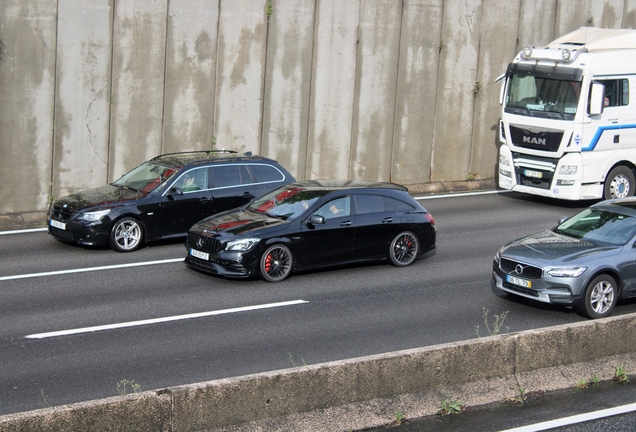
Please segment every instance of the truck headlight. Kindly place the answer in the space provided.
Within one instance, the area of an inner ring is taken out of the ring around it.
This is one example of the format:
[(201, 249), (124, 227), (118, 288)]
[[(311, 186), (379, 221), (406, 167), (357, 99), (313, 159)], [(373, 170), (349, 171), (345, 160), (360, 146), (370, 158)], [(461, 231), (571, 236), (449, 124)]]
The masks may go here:
[(559, 170), (559, 174), (564, 175), (573, 175), (577, 173), (577, 165), (562, 165)]
[(502, 165), (508, 166), (510, 165), (508, 157), (505, 155), (500, 155), (499, 158), (499, 163)]

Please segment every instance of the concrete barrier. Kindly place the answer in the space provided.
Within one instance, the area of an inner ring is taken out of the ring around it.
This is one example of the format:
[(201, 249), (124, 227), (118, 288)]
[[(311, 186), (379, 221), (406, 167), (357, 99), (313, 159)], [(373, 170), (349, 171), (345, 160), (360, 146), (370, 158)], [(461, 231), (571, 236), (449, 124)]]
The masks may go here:
[(620, 365), (628, 372), (636, 370), (636, 313), (593, 321), (500, 335), (459, 342), (213, 381), (4, 416), (0, 417), (0, 431), (49, 431), (154, 430), (159, 431), (246, 430), (351, 430), (382, 426), (391, 422), (393, 413), (400, 410), (409, 418), (434, 414), (441, 405), (442, 399), (460, 401), (469, 407), (521, 396), (526, 392), (544, 391), (573, 387), (578, 381), (595, 375), (603, 379), (611, 379), (615, 367)]

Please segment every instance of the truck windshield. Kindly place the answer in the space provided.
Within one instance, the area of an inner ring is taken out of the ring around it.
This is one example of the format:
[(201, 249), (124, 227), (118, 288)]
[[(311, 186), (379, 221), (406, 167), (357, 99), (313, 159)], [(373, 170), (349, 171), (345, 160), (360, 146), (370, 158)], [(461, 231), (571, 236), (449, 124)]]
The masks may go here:
[(509, 83), (506, 101), (506, 112), (521, 115), (550, 118), (565, 120), (573, 120), (576, 115), (581, 86), (581, 81), (548, 78), (526, 73), (518, 74), (511, 74), (509, 78)]

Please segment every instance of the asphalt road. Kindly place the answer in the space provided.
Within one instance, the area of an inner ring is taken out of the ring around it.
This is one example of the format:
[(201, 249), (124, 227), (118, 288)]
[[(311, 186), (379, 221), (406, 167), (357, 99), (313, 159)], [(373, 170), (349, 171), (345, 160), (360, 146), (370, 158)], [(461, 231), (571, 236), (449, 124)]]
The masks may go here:
[[(491, 293), (489, 284), (493, 254), (508, 240), (555, 225), (560, 216), (572, 214), (591, 203), (565, 203), (508, 193), (433, 198), (420, 201), (433, 214), (438, 230), (438, 253), (404, 269), (380, 264), (296, 275), (281, 283), (224, 280), (187, 269), (181, 261), (186, 253), (182, 242), (154, 244), (132, 254), (120, 254), (107, 249), (79, 247), (60, 243), (44, 232), (0, 235), (0, 414), (4, 414), (118, 395), (117, 384), (129, 379), (146, 390), (374, 354), (475, 338), (477, 325), (481, 336), (488, 335), (482, 313), (487, 308), (491, 325), (493, 315), (508, 312), (502, 331), (517, 331), (585, 320), (571, 311), (523, 300), (502, 300)], [(636, 313), (636, 301), (621, 302), (613, 314)], [(72, 335), (68, 330), (89, 328)], [(253, 310), (238, 309), (255, 305)]]

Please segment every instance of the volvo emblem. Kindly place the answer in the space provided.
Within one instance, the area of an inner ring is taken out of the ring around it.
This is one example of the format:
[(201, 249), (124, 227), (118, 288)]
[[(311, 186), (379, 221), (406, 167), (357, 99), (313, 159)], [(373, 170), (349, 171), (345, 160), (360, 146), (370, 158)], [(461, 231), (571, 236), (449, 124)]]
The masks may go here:
[(522, 266), (523, 265), (517, 264), (515, 268), (515, 273), (518, 275), (522, 275), (524, 270), (524, 267)]

